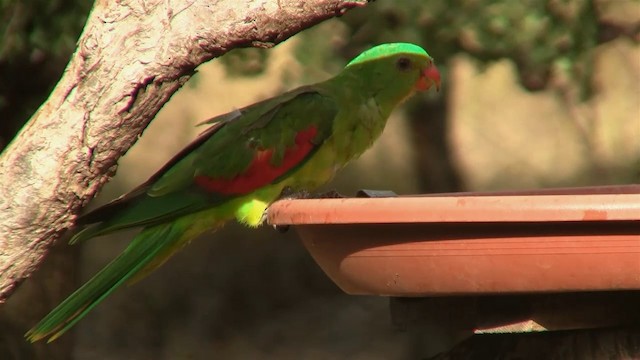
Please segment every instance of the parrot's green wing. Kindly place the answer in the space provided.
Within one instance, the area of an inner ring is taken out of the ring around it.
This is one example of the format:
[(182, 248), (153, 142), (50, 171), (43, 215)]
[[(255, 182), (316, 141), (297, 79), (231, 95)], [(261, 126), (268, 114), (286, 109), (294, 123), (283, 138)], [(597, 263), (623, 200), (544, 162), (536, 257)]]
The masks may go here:
[(154, 225), (215, 206), (279, 180), (305, 162), (330, 134), (332, 123), (338, 111), (336, 102), (316, 87), (303, 87), (277, 97), (266, 100), (233, 112), (234, 116), (230, 118), (228, 114), (208, 121), (214, 124), (172, 159), (146, 182), (127, 194), (79, 218), (77, 223), (86, 227), (71, 239), (73, 243), (127, 228)]

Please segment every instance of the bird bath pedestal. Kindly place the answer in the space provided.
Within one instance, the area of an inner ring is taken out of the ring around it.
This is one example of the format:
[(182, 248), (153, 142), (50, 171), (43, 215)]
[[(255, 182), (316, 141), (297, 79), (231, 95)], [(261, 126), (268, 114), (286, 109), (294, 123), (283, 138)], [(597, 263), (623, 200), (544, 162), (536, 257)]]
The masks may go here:
[[(391, 310), (394, 323), (401, 327), (410, 326), (436, 314), (475, 332), (528, 331), (606, 326), (640, 320), (640, 212), (640, 185), (554, 189), (521, 192), (461, 193), (395, 197), (284, 200), (273, 203), (268, 213), (269, 224), (292, 226), (300, 236), (305, 247), (323, 270), (347, 294), (388, 296), (392, 298)], [(636, 300), (629, 305), (629, 295)]]

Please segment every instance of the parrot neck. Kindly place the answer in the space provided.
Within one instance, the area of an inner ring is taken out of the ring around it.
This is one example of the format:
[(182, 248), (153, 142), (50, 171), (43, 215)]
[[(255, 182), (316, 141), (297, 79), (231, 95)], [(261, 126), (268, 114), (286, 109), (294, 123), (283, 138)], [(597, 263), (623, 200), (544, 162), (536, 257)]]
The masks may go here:
[(338, 100), (340, 110), (333, 124), (333, 133), (330, 142), (336, 157), (335, 162), (342, 165), (358, 157), (365, 151), (372, 146), (382, 133), (386, 125), (389, 116), (395, 105), (392, 101), (382, 101), (366, 82), (361, 81), (361, 77), (347, 75), (331, 79), (321, 85)]
[[(369, 111), (373, 110), (372, 104), (376, 104), (378, 113), (382, 121), (386, 121), (392, 110), (404, 100), (408, 96), (388, 96), (384, 84), (378, 84), (372, 81), (370, 76), (351, 71), (342, 73), (332, 79), (328, 80), (327, 84), (331, 89), (332, 93), (341, 94), (338, 98), (346, 100), (344, 106), (351, 106), (359, 108), (365, 107)], [(359, 109), (352, 109), (356, 111)]]
[(395, 83), (391, 82), (381, 83), (376, 76), (371, 76), (367, 70), (355, 71), (353, 71), (343, 72), (331, 80), (335, 85), (335, 91), (344, 94), (345, 98), (350, 99), (353, 103), (368, 104), (373, 100), (377, 105), (381, 116), (385, 121), (394, 109), (412, 95), (413, 91), (402, 90), (394, 87)]

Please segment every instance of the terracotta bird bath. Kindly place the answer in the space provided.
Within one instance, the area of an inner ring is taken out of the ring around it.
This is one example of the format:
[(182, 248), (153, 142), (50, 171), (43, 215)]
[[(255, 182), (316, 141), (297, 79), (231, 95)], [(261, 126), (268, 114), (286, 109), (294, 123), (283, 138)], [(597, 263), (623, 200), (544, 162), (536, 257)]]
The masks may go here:
[(497, 294), (502, 295), (632, 290), (640, 290), (640, 185), (553, 189), (522, 192), (462, 193), (393, 197), (285, 200), (274, 203), (268, 211), (268, 222), (274, 225), (291, 225), (300, 236), (305, 247), (327, 275), (346, 293), (400, 297), (469, 296)]
[(378, 198), (314, 199), (278, 201), (269, 209), (268, 220), (273, 225), (293, 225), (309, 252), (324, 271), (345, 293), (396, 296), (425, 296), (438, 295), (640, 289), (640, 185), (544, 190), (527, 192), (469, 193)]

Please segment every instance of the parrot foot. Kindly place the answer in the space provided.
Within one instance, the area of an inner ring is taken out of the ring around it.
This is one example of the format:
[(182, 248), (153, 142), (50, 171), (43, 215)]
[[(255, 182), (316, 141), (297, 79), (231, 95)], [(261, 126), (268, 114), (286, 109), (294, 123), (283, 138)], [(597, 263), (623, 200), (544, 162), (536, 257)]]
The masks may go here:
[(348, 197), (339, 193), (335, 190), (330, 190), (326, 192), (320, 193), (312, 193), (306, 190), (295, 190), (290, 187), (285, 187), (282, 191), (278, 199), (279, 200), (285, 200), (308, 199), (325, 199), (340, 198), (344, 198)]
[(320, 193), (312, 193), (306, 190), (294, 190), (289, 187), (285, 187), (282, 191), (278, 199), (280, 200), (287, 199), (285, 200), (308, 199), (319, 199), (346, 198), (347, 196), (341, 194), (335, 190), (331, 190), (326, 192)]
[(312, 194), (309, 192), (305, 190), (295, 190), (287, 185), (281, 192), (279, 198), (278, 196), (278, 200), (288, 200), (303, 199), (307, 199), (312, 198)]
[[(311, 195), (308, 191), (302, 190), (295, 190), (287, 185), (281, 192), (277, 200), (286, 200), (305, 199), (311, 197)], [(286, 233), (289, 229), (291, 225), (273, 225), (273, 228), (277, 231), (281, 233)], [(266, 217), (266, 211), (265, 214)]]
[[(317, 194), (313, 194), (308, 191), (304, 190), (295, 190), (290, 187), (285, 187), (282, 191), (278, 199), (279, 200), (285, 200), (308, 199), (319, 199), (342, 198), (346, 197), (335, 190), (331, 190), (323, 193)], [(285, 233), (289, 230), (290, 226), (288, 225), (274, 225), (273, 228), (277, 231), (281, 233)], [(266, 217), (266, 211), (264, 216)]]

